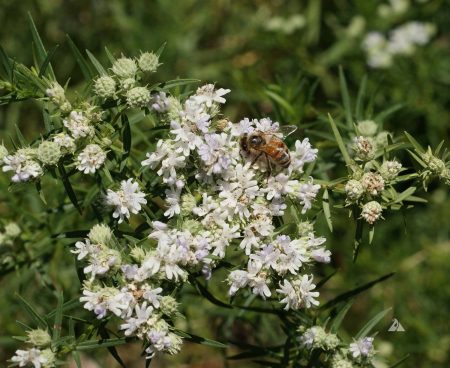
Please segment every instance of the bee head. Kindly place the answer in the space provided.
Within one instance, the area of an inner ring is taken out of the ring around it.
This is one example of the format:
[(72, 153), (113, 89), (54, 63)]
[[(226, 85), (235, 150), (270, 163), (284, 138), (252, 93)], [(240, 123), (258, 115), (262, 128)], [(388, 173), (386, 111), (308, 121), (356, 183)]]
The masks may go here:
[(253, 147), (258, 147), (266, 143), (264, 139), (261, 135), (257, 134), (254, 134), (249, 137), (249, 144)]

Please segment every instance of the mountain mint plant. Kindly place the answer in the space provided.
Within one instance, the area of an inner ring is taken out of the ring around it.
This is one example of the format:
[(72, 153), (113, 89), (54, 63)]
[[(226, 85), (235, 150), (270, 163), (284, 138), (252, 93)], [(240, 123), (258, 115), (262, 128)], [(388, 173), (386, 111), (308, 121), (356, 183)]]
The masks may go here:
[[(418, 147), (416, 142), (395, 137), (370, 119), (350, 120), (342, 136), (331, 115), (329, 119), (338, 153), (348, 171), (348, 177), (325, 179), (319, 150), (299, 132), (288, 145), (289, 165), (281, 166), (268, 150), (257, 156), (242, 149), (243, 138), (259, 134), (269, 142), (285, 140), (281, 129), (286, 122), (273, 120), (269, 117), (229, 119), (220, 112), (231, 90), (206, 83), (192, 90), (195, 80), (177, 80), (154, 83), (161, 53), (145, 52), (134, 58), (109, 54), (110, 66), (104, 66), (88, 52), (89, 64), (76, 48), (74, 52), (89, 83), (88, 89), (74, 98), (55, 78), (42, 48), (40, 70), (19, 64), (4, 55), (3, 64), (10, 78), (2, 81), (1, 104), (11, 103), (23, 99), (34, 99), (43, 106), (45, 130), (40, 137), (28, 143), (20, 136), (13, 148), (0, 147), (2, 171), (10, 177), (12, 187), (19, 185), (34, 185), (45, 202), (45, 177), (51, 177), (60, 182), (67, 195), (61, 207), (91, 221), (90, 229), (66, 229), (64, 235), (73, 240), (70, 250), (80, 268), (81, 291), (75, 301), (92, 313), (84, 332), (68, 328), (66, 337), (61, 337), (62, 309), (68, 307), (59, 296), (56, 312), (47, 316), (58, 319), (53, 327), (45, 317), (35, 316), (41, 325), (29, 329), (22, 340), (27, 346), (16, 351), (10, 362), (11, 366), (54, 367), (66, 359), (69, 353), (76, 357), (79, 351), (125, 344), (136, 339), (141, 341), (146, 359), (151, 360), (156, 354), (179, 354), (184, 341), (206, 342), (222, 348), (227, 345), (201, 338), (179, 328), (184, 303), (182, 290), (191, 285), (205, 298), (221, 307), (268, 310), (280, 316), (286, 335), (285, 345), (266, 352), (272, 357), (272, 366), (371, 367), (376, 355), (376, 343), (368, 327), (353, 339), (345, 339), (338, 334), (339, 324), (348, 309), (341, 304), (333, 317), (325, 318), (322, 313), (338, 302), (323, 300), (318, 289), (325, 283), (315, 276), (319, 265), (329, 263), (333, 256), (326, 246), (326, 234), (315, 234), (316, 217), (325, 216), (332, 230), (333, 215), (348, 208), (357, 226), (358, 247), (362, 242), (362, 228), (367, 225), (372, 233), (374, 226), (388, 215), (388, 211), (422, 199), (413, 196), (416, 186), (399, 192), (395, 188), (413, 180), (429, 182), (434, 176), (448, 181), (449, 169), (444, 156), (438, 157), (441, 147), (434, 152)], [(2, 267), (14, 261), (13, 244), (24, 242), (19, 224), (7, 223), (1, 225), (0, 244), (3, 254)], [(407, 149), (422, 168), (417, 172), (403, 165), (393, 152)], [(228, 289), (218, 300), (208, 289), (209, 284), (217, 281)], [(374, 48), (370, 46), (371, 66), (385, 65), (372, 55)], [(371, 327), (388, 312), (384, 311), (369, 322)], [(393, 42), (402, 37), (399, 30), (393, 36)], [(426, 40), (411, 40), (421, 45)], [(112, 330), (117, 338), (107, 337)], [(330, 209), (329, 198), (336, 204)]]

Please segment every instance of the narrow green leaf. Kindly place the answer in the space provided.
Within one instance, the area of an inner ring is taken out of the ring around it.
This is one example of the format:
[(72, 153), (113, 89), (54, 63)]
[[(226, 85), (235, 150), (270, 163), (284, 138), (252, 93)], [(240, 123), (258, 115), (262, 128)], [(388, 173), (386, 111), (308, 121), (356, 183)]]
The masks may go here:
[(72, 351), (72, 356), (74, 360), (77, 367), (78, 368), (82, 368), (81, 361), (79, 354), (77, 351)]
[(322, 198), (322, 202), (325, 218), (328, 226), (331, 232), (333, 232), (332, 220), (331, 215), (328, 189), (325, 189)]
[(441, 150), (445, 141), (443, 140), (442, 140), (437, 147), (434, 152), (434, 156), (439, 156)]
[(3, 73), (5, 77), (5, 80), (12, 81), (13, 73), (13, 68), (12, 63), (9, 57), (4, 49), (0, 45), (0, 61), (3, 69)]
[(364, 116), (363, 115), (363, 105), (367, 87), (367, 75), (364, 75), (364, 76), (359, 87), (356, 103), (355, 110), (356, 119), (359, 121), (363, 120)]
[(17, 124), (15, 124), (16, 135), (19, 142), (22, 147), (24, 147), (28, 146), (28, 144), (25, 139), (20, 130)]
[(95, 75), (90, 66), (87, 62), (86, 60), (75, 44), (69, 36), (70, 35), (66, 35), (66, 38), (69, 44), (69, 46), (71, 50), (74, 55), (75, 59), (79, 66), (86, 81), (90, 81)]
[(380, 312), (376, 315), (364, 325), (362, 329), (355, 335), (355, 339), (363, 338), (367, 336), (376, 324), (383, 319), (386, 315), (392, 308), (388, 308)]
[(272, 91), (268, 90), (265, 90), (264, 93), (271, 99), (284, 109), (290, 116), (295, 116), (296, 114), (295, 110), (289, 102), (285, 99), (276, 93)]
[(397, 196), (397, 197), (391, 204), (399, 203), (405, 200), (409, 197), (415, 192), (417, 188), (415, 187), (410, 187), (408, 188)]
[(227, 345), (217, 341), (210, 339), (205, 338), (179, 330), (175, 329), (174, 332), (180, 336), (185, 340), (194, 343), (212, 347), (225, 349), (228, 347)]
[(50, 62), (54, 55), (59, 45), (55, 45), (47, 54), (45, 59), (40, 68), (39, 71), (38, 77), (41, 78), (45, 73), (50, 64)]
[(323, 309), (328, 309), (341, 302), (346, 301), (351, 298), (352, 298), (357, 295), (364, 291), (369, 289), (375, 285), (386, 280), (391, 277), (396, 273), (392, 272), (381, 277), (354, 289), (344, 293), (329, 301), (320, 307), (318, 308)]
[(379, 123), (383, 123), (386, 118), (390, 115), (399, 110), (402, 108), (403, 108), (404, 104), (397, 104), (384, 110), (374, 117), (374, 121)]
[(370, 226), (369, 231), (369, 245), (372, 244), (374, 236), (375, 230), (375, 226)]
[(161, 86), (162, 89), (167, 91), (168, 90), (178, 86), (188, 85), (191, 84), (198, 83), (201, 81), (197, 79), (177, 79), (175, 80), (171, 80), (164, 83)]
[(389, 368), (394, 368), (399, 366), (408, 359), (409, 359), (410, 355), (411, 354), (408, 354), (406, 355), (398, 361), (392, 365), (389, 366)]
[(105, 69), (104, 68), (101, 64), (89, 50), (86, 50), (87, 55), (91, 62), (94, 66), (97, 71), (100, 75), (105, 75), (107, 74)]
[(356, 225), (354, 242), (353, 251), (353, 262), (355, 262), (357, 258), (361, 244), (362, 244), (363, 228), (363, 221), (357, 217), (356, 221)]
[(409, 133), (405, 131), (404, 133), (406, 137), (417, 151), (422, 154), (425, 153), (425, 149), (416, 141), (414, 137), (412, 137)]
[(78, 201), (75, 193), (73, 189), (71, 184), (64, 167), (62, 164), (58, 165), (58, 166), (62, 181), (67, 194), (72, 203), (81, 215), (82, 211), (78, 203)]
[(340, 150), (343, 156), (345, 162), (349, 170), (350, 164), (351, 166), (352, 161), (348, 153), (345, 145), (338, 129), (335, 122), (334, 121), (330, 114), (328, 114), (328, 120), (330, 124), (337, 143)]
[[(126, 368), (126, 366), (120, 357), (115, 347), (113, 346), (108, 346), (107, 348), (110, 353), (114, 359), (118, 362), (121, 367)], [(105, 329), (103, 325), (99, 328), (99, 333), (102, 338), (106, 340), (108, 340), (110, 336), (106, 329)]]
[(27, 312), (33, 319), (38, 326), (44, 329), (48, 329), (48, 325), (44, 318), (37, 312), (33, 306), (29, 303), (21, 296), (17, 294), (19, 300), (24, 308)]
[(161, 56), (167, 44), (167, 42), (164, 42), (155, 53), (156, 57), (157, 55), (159, 59), (160, 55)]
[(342, 97), (342, 101), (345, 112), (346, 121), (349, 128), (352, 128), (353, 126), (352, 111), (351, 106), (350, 97), (346, 80), (343, 70), (342, 66), (340, 64), (339, 69), (339, 74), (340, 88)]
[[(39, 68), (45, 61), (47, 57), (47, 53), (44, 46), (40, 36), (33, 20), (31, 13), (28, 13), (28, 20), (30, 28), (32, 35), (33, 42), (35, 46), (37, 54), (36, 56), (37, 58), (38, 65), (35, 66)], [(54, 80), (56, 79), (51, 65), (49, 62), (48, 68), (51, 79)]]
[(55, 316), (53, 328), (53, 332), (52, 341), (55, 342), (59, 339), (61, 335), (62, 323), (63, 304), (64, 302), (63, 293), (59, 291), (58, 296), (58, 300), (56, 309), (55, 314)]
[(113, 339), (92, 340), (84, 341), (77, 344), (76, 349), (77, 351), (92, 350), (100, 348), (105, 348), (113, 346), (123, 345), (133, 340), (130, 338), (111, 338)]
[(132, 138), (130, 124), (127, 116), (123, 114), (122, 118), (123, 128), (122, 136), (124, 151), (124, 153), (122, 157), (122, 161), (126, 160), (130, 153), (132, 144)]
[(111, 64), (115, 64), (113, 63), (117, 60), (116, 59), (105, 45), (105, 51), (109, 61), (110, 61)]
[(335, 333), (337, 333), (338, 330), (347, 313), (351, 307), (353, 305), (354, 301), (353, 299), (349, 299), (343, 306), (334, 318), (333, 321), (330, 326), (330, 332)]

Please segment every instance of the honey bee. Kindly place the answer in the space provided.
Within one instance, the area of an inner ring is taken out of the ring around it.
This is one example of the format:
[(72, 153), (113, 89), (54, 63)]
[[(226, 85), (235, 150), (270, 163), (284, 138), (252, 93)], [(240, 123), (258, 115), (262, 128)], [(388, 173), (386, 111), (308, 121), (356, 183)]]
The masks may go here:
[(283, 139), (294, 132), (297, 128), (296, 126), (289, 125), (280, 127), (279, 131), (267, 132), (256, 130), (250, 133), (243, 134), (240, 139), (240, 146), (242, 151), (254, 157), (252, 165), (264, 154), (267, 163), (270, 175), (272, 169), (271, 162), (283, 168), (289, 167), (291, 160), (288, 148), (284, 142)]

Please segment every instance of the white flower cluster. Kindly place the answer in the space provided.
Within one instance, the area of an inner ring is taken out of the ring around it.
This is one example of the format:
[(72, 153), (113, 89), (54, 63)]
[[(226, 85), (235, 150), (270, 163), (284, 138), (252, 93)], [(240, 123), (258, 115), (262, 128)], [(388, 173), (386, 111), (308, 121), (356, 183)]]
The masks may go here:
[(27, 331), (27, 338), (26, 342), (32, 345), (31, 348), (24, 350), (18, 349), (10, 360), (12, 366), (27, 367), (32, 366), (35, 368), (52, 368), (56, 366), (56, 359), (55, 354), (50, 347), (51, 338), (46, 330), (36, 329)]
[[(40, 177), (45, 173), (45, 167), (57, 165), (61, 158), (70, 156), (77, 169), (84, 174), (93, 174), (103, 166), (106, 160), (106, 153), (102, 144), (95, 143), (97, 134), (101, 140), (100, 134), (95, 127), (95, 123), (102, 120), (102, 113), (98, 107), (85, 103), (75, 109), (66, 97), (64, 88), (56, 82), (51, 82), (46, 91), (46, 96), (55, 106), (62, 118), (62, 131), (41, 142), (38, 147), (21, 148), (13, 154), (9, 154), (2, 144), (0, 148), (0, 163), (4, 172), (10, 171), (14, 173), (11, 179), (14, 183), (31, 181)], [(136, 59), (121, 57), (114, 62), (111, 69), (111, 75), (103, 75), (96, 79), (93, 89), (99, 98), (124, 99), (129, 107), (136, 108), (150, 107), (151, 97), (148, 88), (137, 85), (144, 74), (154, 72), (159, 65), (157, 54), (146, 52)]]
[[(316, 158), (317, 150), (312, 148), (307, 138), (295, 143), (295, 151), (290, 152), (291, 165), (283, 170), (270, 157), (257, 159), (254, 155), (247, 155), (240, 147), (240, 138), (253, 133), (275, 135), (279, 134), (279, 124), (267, 119), (253, 120), (245, 119), (236, 124), (227, 121), (215, 119), (219, 111), (219, 104), (226, 102), (223, 96), (230, 91), (222, 89), (215, 90), (213, 85), (207, 85), (198, 89), (196, 93), (185, 101), (179, 113), (170, 121), (171, 129), (169, 137), (159, 141), (155, 152), (149, 153), (142, 164), (156, 170), (163, 181), (169, 187), (166, 191), (167, 217), (179, 216), (184, 208), (181, 229), (176, 229), (170, 225), (159, 222), (153, 224), (154, 231), (149, 236), (157, 240), (157, 247), (152, 257), (147, 262), (155, 272), (163, 271), (169, 280), (185, 279), (187, 268), (197, 267), (208, 275), (220, 258), (225, 258), (227, 248), (233, 245), (244, 250), (247, 264), (245, 269), (236, 269), (229, 274), (230, 294), (235, 294), (239, 289), (247, 287), (264, 299), (276, 293), (286, 308), (296, 309), (317, 304), (312, 276), (300, 274), (304, 267), (312, 262), (329, 262), (331, 253), (321, 246), (326, 239), (315, 237), (312, 232), (303, 234), (296, 239), (274, 233), (273, 217), (285, 214), (287, 199), (301, 208), (303, 214), (310, 208), (320, 186), (313, 183), (312, 178), (301, 179), (304, 164)], [(195, 183), (185, 190), (185, 182), (190, 179), (195, 179)], [(160, 113), (171, 109), (162, 109), (159, 101), (156, 110)], [(277, 170), (269, 172), (269, 166), (274, 166)]]
[[(317, 150), (312, 148), (307, 138), (295, 143), (295, 151), (289, 153), (291, 162), (288, 168), (277, 167), (275, 159), (271, 164), (266, 160), (257, 160), (241, 150), (240, 141), (246, 133), (268, 134), (268, 138), (279, 134), (279, 125), (269, 119), (253, 120), (245, 119), (237, 124), (218, 118), (219, 105), (225, 102), (224, 96), (230, 90), (216, 89), (212, 84), (200, 88), (182, 104), (174, 99), (160, 93), (153, 97), (153, 110), (163, 120), (170, 121), (171, 128), (169, 136), (157, 143), (155, 152), (148, 153), (143, 165), (155, 169), (168, 188), (165, 193), (167, 223), (154, 220), (147, 242), (133, 248), (129, 254), (120, 251), (120, 245), (106, 225), (94, 225), (86, 240), (77, 242), (73, 251), (85, 263), (84, 273), (89, 277), (83, 288), (82, 300), (85, 308), (94, 312), (99, 319), (112, 314), (122, 319), (120, 326), (126, 336), (137, 336), (146, 344), (149, 357), (158, 352), (177, 353), (181, 346), (181, 338), (173, 332), (173, 319), (177, 314), (177, 302), (172, 296), (164, 295), (167, 288), (185, 282), (189, 275), (202, 273), (208, 278), (212, 276), (212, 271), (225, 256), (229, 248), (240, 251), (242, 262), (239, 267), (229, 273), (230, 295), (245, 287), (264, 298), (276, 294), (286, 309), (308, 308), (318, 303), (312, 275), (303, 274), (304, 267), (314, 262), (329, 262), (331, 253), (322, 246), (326, 239), (314, 236), (312, 224), (303, 221), (297, 239), (275, 232), (274, 217), (283, 215), (288, 203), (304, 212), (310, 209), (320, 187), (310, 178), (303, 179), (303, 165), (316, 159)], [(135, 179), (121, 181), (119, 190), (107, 189), (106, 204), (114, 208), (113, 216), (120, 223), (132, 213), (138, 213), (146, 202), (145, 196)]]
[(99, 121), (102, 115), (95, 106), (84, 104), (79, 109), (66, 112), (60, 105), (71, 106), (64, 94), (64, 89), (55, 81), (47, 91), (47, 95), (56, 105), (63, 117), (62, 122), (63, 127), (61, 132), (52, 135), (37, 146), (18, 149), (13, 155), (6, 152), (1, 152), (0, 159), (4, 172), (12, 171), (13, 175), (11, 179), (14, 183), (31, 181), (40, 177), (45, 173), (45, 168), (57, 165), (63, 157), (73, 163), (77, 169), (85, 174), (95, 173), (104, 163), (106, 159), (106, 153), (101, 145), (94, 143), (96, 131), (93, 123)]
[(361, 338), (349, 344), (348, 347), (344, 345), (336, 334), (327, 332), (320, 326), (314, 326), (305, 330), (302, 326), (299, 330), (301, 334), (298, 340), (301, 346), (310, 350), (315, 349), (323, 350), (331, 352), (330, 362), (332, 368), (349, 368), (355, 366), (354, 364), (365, 366), (370, 363), (375, 353), (373, 345), (374, 337), (367, 337)]
[(366, 52), (368, 65), (374, 68), (387, 68), (391, 66), (393, 61), (393, 57), (397, 55), (409, 56), (413, 54), (418, 46), (423, 46), (427, 44), (436, 31), (434, 25), (426, 23), (422, 23), (417, 21), (411, 21), (396, 28), (391, 31), (388, 39), (380, 32), (371, 32), (367, 34), (362, 43), (363, 50)]
[(165, 276), (156, 269), (151, 261), (151, 256), (142, 251), (141, 258), (134, 254), (138, 260), (135, 264), (128, 254), (124, 256), (119, 252), (120, 246), (107, 225), (96, 225), (91, 230), (85, 240), (77, 242), (72, 252), (78, 255), (78, 260), (83, 260), (86, 264), (84, 272), (90, 276), (83, 286), (83, 295), (80, 299), (84, 304), (85, 308), (94, 312), (99, 319), (103, 318), (108, 314), (116, 315), (121, 320), (120, 329), (124, 331), (125, 336), (135, 336), (144, 341), (147, 347), (146, 351), (149, 358), (159, 351), (163, 351), (172, 354), (178, 352), (181, 346), (181, 338), (173, 333), (172, 320), (177, 314), (177, 302), (171, 296), (162, 294), (163, 290), (159, 285)]

